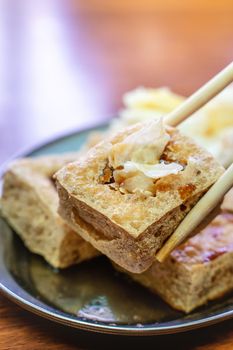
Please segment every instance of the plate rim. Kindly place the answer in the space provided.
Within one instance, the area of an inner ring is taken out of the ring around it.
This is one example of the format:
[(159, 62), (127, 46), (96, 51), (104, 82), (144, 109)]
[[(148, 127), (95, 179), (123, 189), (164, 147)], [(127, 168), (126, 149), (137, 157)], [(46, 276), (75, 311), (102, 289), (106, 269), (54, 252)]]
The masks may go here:
[[(174, 334), (205, 327), (215, 324), (219, 322), (229, 320), (233, 315), (233, 310), (230, 310), (224, 313), (224, 319), (222, 314), (211, 316), (207, 318), (195, 321), (191, 321), (181, 325), (166, 326), (160, 327), (152, 326), (140, 327), (116, 325), (116, 326), (91, 322), (78, 319), (76, 320), (69, 316), (67, 316), (61, 312), (57, 314), (47, 309), (33, 303), (21, 297), (0, 283), (0, 292), (9, 299), (26, 310), (51, 321), (67, 326), (85, 331), (89, 331), (96, 333), (108, 334), (125, 336), (140, 336), (163, 335)], [(32, 296), (20, 286), (18, 285), (25, 293), (30, 295), (33, 300), (37, 301), (35, 297)]]
[[(40, 302), (44, 307), (37, 305), (38, 300), (17, 283), (4, 264), (4, 268), (9, 276), (23, 293), (29, 296), (33, 302), (22, 297), (13, 290), (12, 290), (3, 284), (5, 283), (0, 281), (0, 292), (7, 298), (28, 311), (45, 318), (51, 321), (82, 330), (98, 333), (118, 335), (137, 336), (162, 335), (169, 334), (173, 334), (187, 331), (208, 326), (228, 319), (233, 318), (233, 308), (227, 311), (201, 319), (189, 321), (184, 324), (158, 326), (154, 325), (146, 325), (143, 327), (138, 327), (130, 325), (114, 325), (101, 323), (97, 323), (73, 318), (67, 314), (59, 311), (56, 314), (56, 309), (47, 305), (46, 303)], [(86, 133), (106, 127), (110, 122), (106, 121), (105, 122), (96, 124), (96, 125), (84, 128), (78, 128), (74, 130), (55, 135), (33, 145), (34, 146), (25, 147), (16, 152), (5, 161), (3, 163), (0, 168), (0, 183), (1, 183), (3, 175), (8, 165), (14, 160), (21, 157), (26, 157), (40, 149), (67, 138), (84, 133)], [(47, 310), (47, 306), (54, 311)]]

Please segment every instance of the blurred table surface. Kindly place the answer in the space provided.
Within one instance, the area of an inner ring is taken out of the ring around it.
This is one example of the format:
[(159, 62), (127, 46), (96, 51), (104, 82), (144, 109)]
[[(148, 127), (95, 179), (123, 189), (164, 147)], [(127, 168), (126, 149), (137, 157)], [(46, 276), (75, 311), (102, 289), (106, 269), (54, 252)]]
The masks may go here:
[[(82, 128), (107, 119), (121, 109), (123, 93), (138, 86), (168, 86), (180, 94), (188, 95), (233, 59), (233, 0), (191, 0), (187, 1), (163, 0), (120, 0), (116, 1), (104, 0), (0, 0), (0, 164), (19, 149), (72, 129)], [(233, 349), (233, 322), (229, 321), (219, 325), (180, 335), (165, 336), (142, 339), (118, 338), (106, 336), (85, 334), (53, 324), (30, 314), (0, 296), (0, 349), (54, 349), (113, 348), (125, 345), (148, 348), (152, 346), (165, 349)]]

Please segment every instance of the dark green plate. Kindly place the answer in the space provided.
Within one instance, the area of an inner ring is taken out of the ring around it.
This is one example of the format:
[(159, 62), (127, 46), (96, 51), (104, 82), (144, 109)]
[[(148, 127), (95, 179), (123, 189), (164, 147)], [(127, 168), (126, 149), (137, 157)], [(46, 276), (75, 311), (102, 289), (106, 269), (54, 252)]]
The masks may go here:
[[(233, 316), (233, 296), (231, 295), (207, 305), (188, 315), (183, 314), (172, 309), (159, 298), (115, 271), (107, 259), (103, 257), (96, 258), (90, 261), (62, 271), (51, 268), (42, 258), (27, 251), (23, 244), (5, 221), (0, 219), (0, 289), (5, 295), (23, 307), (37, 314), (58, 322), (74, 327), (91, 331), (116, 334), (139, 335), (165, 334), (178, 332), (196, 328), (227, 319)], [(90, 131), (101, 130), (104, 126), (80, 132), (76, 132), (47, 143), (29, 152), (22, 152), (20, 156), (28, 155), (33, 156), (77, 150), (82, 145)]]

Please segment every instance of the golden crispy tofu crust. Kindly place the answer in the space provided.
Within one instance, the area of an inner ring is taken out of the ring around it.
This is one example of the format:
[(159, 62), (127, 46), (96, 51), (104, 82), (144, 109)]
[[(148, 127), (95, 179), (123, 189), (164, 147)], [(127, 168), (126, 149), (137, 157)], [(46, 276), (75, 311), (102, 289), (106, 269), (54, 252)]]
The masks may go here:
[[(189, 138), (184, 136), (176, 129), (167, 127), (167, 131), (170, 136), (170, 140), (161, 157), (165, 162), (174, 161), (185, 165), (191, 157), (196, 160), (194, 167), (194, 175), (187, 180), (182, 172), (175, 175), (170, 175), (156, 181), (156, 194), (152, 196), (128, 193), (124, 194), (112, 188), (111, 183), (104, 184), (102, 180), (107, 163), (110, 147), (123, 140), (129, 135), (141, 128), (143, 124), (138, 124), (126, 129), (98, 144), (79, 160), (64, 167), (56, 173), (56, 180), (60, 201), (59, 213), (74, 230), (80, 231), (81, 236), (104, 254), (128, 271), (140, 273), (148, 269), (154, 260), (154, 255), (203, 193), (213, 184), (222, 173), (223, 169), (213, 157)], [(80, 220), (84, 221), (89, 227), (88, 232), (80, 228)]]
[(42, 255), (52, 266), (62, 268), (75, 264), (99, 254), (90, 244), (85, 241), (64, 222), (57, 212), (58, 202), (58, 195), (52, 179), (53, 173), (66, 164), (77, 158), (78, 154), (71, 154), (62, 156), (52, 156), (33, 158), (28, 158), (17, 160), (9, 167), (4, 176), (3, 190), (1, 202), (2, 210), (3, 215), (21, 238), (30, 251)]

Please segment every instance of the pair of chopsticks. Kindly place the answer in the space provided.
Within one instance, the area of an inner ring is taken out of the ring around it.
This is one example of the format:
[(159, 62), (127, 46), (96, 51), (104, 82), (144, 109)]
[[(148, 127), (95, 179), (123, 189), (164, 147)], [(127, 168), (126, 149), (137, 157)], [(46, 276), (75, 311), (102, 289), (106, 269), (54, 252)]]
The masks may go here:
[[(163, 262), (175, 248), (187, 238), (190, 234), (206, 217), (217, 205), (225, 194), (233, 185), (233, 163), (217, 181), (196, 204), (186, 216), (171, 236), (157, 253), (156, 258), (158, 261)], [(203, 106), (227, 86), (233, 81), (233, 62), (224, 69), (199, 89), (179, 106), (165, 117), (164, 122), (172, 126), (176, 126), (178, 125)]]

